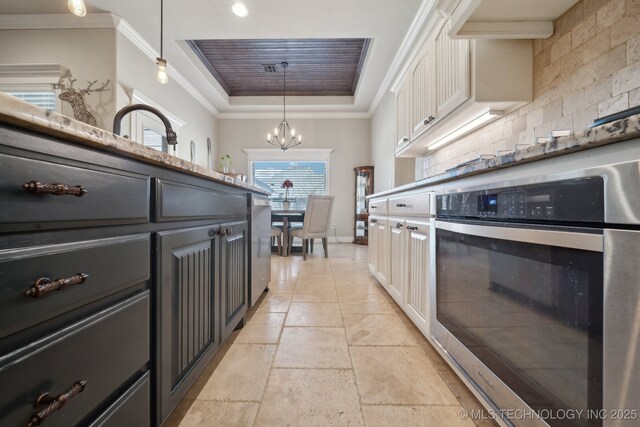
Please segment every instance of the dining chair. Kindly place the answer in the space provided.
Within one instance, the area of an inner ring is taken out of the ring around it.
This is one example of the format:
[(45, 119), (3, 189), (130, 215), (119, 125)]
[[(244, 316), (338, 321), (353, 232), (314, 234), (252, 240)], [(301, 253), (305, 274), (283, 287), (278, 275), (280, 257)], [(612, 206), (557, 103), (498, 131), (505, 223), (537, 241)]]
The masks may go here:
[(289, 228), (289, 247), (291, 248), (294, 237), (302, 239), (302, 243), (303, 259), (306, 260), (309, 241), (313, 242), (314, 238), (322, 238), (324, 253), (327, 259), (328, 255), (327, 241), (329, 232), (330, 222), (335, 196), (329, 195), (310, 195), (307, 199), (307, 206), (302, 227), (297, 227)]
[(271, 230), (271, 235), (272, 239), (275, 237), (277, 241), (278, 255), (282, 256), (282, 232), (281, 228), (277, 227), (272, 227)]

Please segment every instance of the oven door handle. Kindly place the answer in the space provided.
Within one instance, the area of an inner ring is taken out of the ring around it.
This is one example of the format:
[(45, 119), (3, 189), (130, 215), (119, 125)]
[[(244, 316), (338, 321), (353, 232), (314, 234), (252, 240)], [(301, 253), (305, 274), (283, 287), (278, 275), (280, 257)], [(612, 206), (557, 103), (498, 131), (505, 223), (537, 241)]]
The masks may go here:
[(445, 221), (436, 221), (436, 228), (462, 234), (526, 243), (568, 248), (598, 252), (603, 252), (604, 246), (604, 240), (603, 235), (586, 233), (559, 231), (552, 231), (532, 229), (489, 226), (456, 223)]

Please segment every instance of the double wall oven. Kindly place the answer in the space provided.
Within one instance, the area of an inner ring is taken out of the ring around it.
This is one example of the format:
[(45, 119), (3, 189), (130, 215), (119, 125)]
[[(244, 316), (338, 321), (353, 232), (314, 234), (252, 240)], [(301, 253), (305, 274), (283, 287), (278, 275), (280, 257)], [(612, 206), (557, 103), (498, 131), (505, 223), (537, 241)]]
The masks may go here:
[(432, 338), (449, 360), (492, 408), (491, 415), (496, 416), (503, 425), (532, 426), (595, 426), (640, 425), (640, 162), (623, 163), (507, 181), (475, 188), (453, 190), (436, 195), (437, 213), (435, 238), (435, 274), (432, 278), (431, 312)]

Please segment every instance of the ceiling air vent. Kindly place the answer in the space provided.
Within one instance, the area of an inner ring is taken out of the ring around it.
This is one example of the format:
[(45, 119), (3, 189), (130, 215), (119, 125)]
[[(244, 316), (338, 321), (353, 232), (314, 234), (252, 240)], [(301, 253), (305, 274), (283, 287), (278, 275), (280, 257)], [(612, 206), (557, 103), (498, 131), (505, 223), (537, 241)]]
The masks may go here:
[(265, 72), (268, 73), (275, 73), (277, 72), (277, 68), (276, 64), (262, 64), (263, 67)]

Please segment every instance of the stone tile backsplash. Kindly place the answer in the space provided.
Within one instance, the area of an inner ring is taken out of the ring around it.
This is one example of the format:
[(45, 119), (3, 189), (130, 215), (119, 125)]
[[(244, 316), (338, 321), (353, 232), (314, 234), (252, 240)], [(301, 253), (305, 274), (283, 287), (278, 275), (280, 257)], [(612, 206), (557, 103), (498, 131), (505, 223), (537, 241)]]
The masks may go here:
[(515, 144), (534, 144), (537, 137), (546, 137), (551, 130), (565, 130), (580, 131), (590, 124), (595, 118), (640, 105), (640, 0), (581, 0), (554, 22), (554, 35), (548, 39), (534, 41), (534, 79), (533, 83), (534, 101), (456, 141), (423, 159), (423, 177), (433, 176), (466, 161), (501, 150), (511, 150)]

